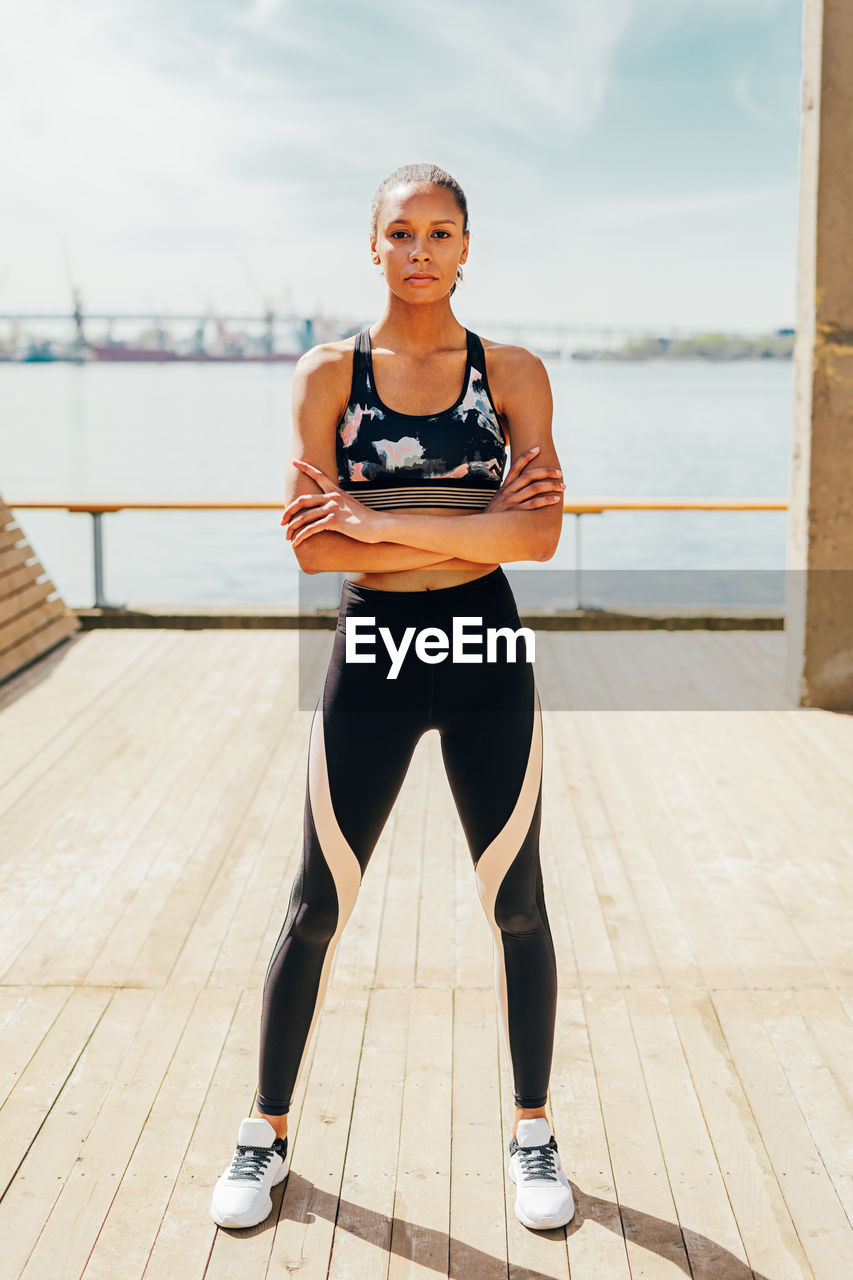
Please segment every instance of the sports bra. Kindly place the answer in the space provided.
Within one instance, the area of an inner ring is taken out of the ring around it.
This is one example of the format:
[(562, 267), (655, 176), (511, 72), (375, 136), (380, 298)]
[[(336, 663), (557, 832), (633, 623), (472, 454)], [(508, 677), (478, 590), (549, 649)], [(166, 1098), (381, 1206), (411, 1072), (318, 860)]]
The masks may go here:
[(489, 392), (483, 344), (478, 336), (466, 328), (467, 354), (462, 390), (453, 405), (437, 414), (415, 415), (390, 410), (377, 396), (373, 371), (369, 327), (356, 334), (350, 399), (336, 430), (336, 455), (339, 486), (369, 507), (384, 510), (399, 507), (455, 507), (482, 511), (501, 486), (506, 459), (507, 440)]

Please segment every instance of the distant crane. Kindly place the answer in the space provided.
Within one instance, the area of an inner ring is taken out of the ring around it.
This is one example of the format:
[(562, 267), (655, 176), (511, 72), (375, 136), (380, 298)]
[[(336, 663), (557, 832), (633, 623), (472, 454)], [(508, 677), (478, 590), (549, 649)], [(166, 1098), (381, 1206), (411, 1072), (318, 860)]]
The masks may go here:
[(164, 351), (168, 348), (171, 335), (167, 331), (163, 318), (163, 309), (155, 306), (154, 301), (149, 291), (146, 295), (153, 314), (155, 315), (155, 329), (158, 349)]
[(84, 331), (82, 301), (81, 291), (75, 282), (70, 253), (64, 233), (58, 233), (67, 279), (72, 298), (73, 307), (72, 316), (75, 326), (75, 344), (81, 352), (86, 346), (86, 340)]
[(274, 329), (276, 316), (273, 305), (269, 298), (264, 295), (256, 276), (248, 261), (242, 253), (238, 253), (237, 256), (256, 292), (263, 308), (263, 317), (265, 324), (262, 349), (267, 354), (272, 354), (274, 350)]

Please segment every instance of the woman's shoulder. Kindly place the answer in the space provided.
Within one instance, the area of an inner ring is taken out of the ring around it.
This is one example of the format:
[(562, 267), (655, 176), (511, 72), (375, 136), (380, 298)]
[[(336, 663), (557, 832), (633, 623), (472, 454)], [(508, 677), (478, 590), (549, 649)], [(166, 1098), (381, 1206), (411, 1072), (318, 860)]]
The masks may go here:
[(313, 374), (319, 370), (331, 371), (345, 367), (351, 368), (354, 348), (357, 335), (352, 335), (340, 340), (319, 343), (302, 353), (296, 363), (296, 369), (305, 374)]
[(534, 367), (542, 363), (541, 358), (529, 349), (519, 345), (499, 342), (482, 335), (478, 335), (486, 353), (490, 365), (494, 364), (496, 368), (508, 367), (515, 368)]
[(506, 402), (515, 393), (523, 392), (543, 379), (548, 380), (544, 364), (538, 355), (523, 346), (498, 342), (478, 334), (483, 346), (487, 368), (487, 377), (497, 408), (500, 412)]
[(356, 334), (340, 340), (320, 343), (302, 353), (294, 366), (294, 384), (301, 384), (314, 395), (321, 393), (337, 400), (343, 397), (344, 404), (349, 396), (353, 365), (353, 356)]

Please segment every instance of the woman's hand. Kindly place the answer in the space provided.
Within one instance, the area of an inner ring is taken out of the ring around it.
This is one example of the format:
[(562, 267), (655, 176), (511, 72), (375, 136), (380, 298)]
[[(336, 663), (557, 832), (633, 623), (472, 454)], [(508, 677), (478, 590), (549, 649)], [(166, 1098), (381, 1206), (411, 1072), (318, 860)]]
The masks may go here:
[(300, 469), (319, 485), (324, 492), (318, 493), (300, 494), (285, 507), (281, 524), (287, 524), (286, 537), (296, 546), (314, 533), (325, 531), (336, 531), (362, 542), (375, 544), (382, 541), (382, 514), (372, 510), (344, 491), (323, 471), (302, 459), (295, 459), (292, 464)]
[(485, 508), (487, 512), (521, 509), (533, 509), (550, 503), (555, 493), (562, 497), (565, 487), (560, 470), (555, 468), (536, 468), (522, 472), (540, 451), (537, 445), (523, 453), (512, 465), (501, 487)]

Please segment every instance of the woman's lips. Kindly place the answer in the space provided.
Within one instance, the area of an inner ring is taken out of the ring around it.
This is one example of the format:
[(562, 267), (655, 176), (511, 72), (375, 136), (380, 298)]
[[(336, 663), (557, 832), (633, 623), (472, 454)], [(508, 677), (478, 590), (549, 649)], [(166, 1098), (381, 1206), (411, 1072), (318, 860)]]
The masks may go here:
[(415, 283), (427, 283), (436, 279), (436, 277), (429, 275), (417, 274), (413, 274), (405, 278), (408, 281)]

